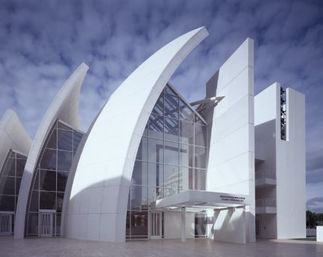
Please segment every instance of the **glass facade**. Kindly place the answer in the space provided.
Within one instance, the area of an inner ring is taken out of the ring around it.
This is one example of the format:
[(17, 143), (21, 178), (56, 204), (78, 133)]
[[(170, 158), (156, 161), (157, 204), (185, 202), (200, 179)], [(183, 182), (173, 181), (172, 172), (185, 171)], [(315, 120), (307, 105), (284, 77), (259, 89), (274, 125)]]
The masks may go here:
[(27, 157), (23, 155), (12, 150), (10, 150), (7, 156), (0, 174), (0, 211), (11, 212), (15, 213), (16, 209), (17, 201), (22, 177)]
[(172, 195), (184, 190), (205, 190), (207, 151), (206, 147), (207, 145), (206, 124), (192, 108), (182, 100), (174, 90), (167, 85), (161, 94), (155, 105), (151, 114), (139, 146), (134, 167), (129, 195), (127, 218), (126, 233), (127, 239), (148, 239), (148, 221), (149, 211), (153, 210), (155, 201), (161, 198)]
[(30, 192), (26, 217), (26, 227), (25, 231), (27, 236), (38, 236), (42, 228), (39, 228), (40, 221), (39, 219), (40, 215), (44, 210), (53, 214), (51, 221), (51, 236), (60, 236), (61, 215), (66, 183), (70, 172), (73, 159), (83, 135), (82, 133), (71, 128), (60, 121), (57, 121), (51, 130), (40, 155), (34, 174), (31, 191)]

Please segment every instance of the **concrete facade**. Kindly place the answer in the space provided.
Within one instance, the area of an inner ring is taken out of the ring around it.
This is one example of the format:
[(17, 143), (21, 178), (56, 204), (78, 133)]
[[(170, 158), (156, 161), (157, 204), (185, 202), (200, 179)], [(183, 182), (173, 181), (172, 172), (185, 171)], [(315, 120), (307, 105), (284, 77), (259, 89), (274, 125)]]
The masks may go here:
[[(274, 83), (255, 97), (256, 152), (256, 186), (257, 190), (256, 197), (257, 214), (259, 231), (258, 230), (259, 237), (284, 239), (293, 238), (301, 238), (306, 236), (305, 224), (306, 222), (305, 209), (305, 99), (303, 95), (292, 89), (288, 88), (284, 90), (279, 83)], [(281, 126), (281, 118), (283, 114), (286, 125), (284, 130)], [(284, 139), (281, 134), (286, 134)]]
[[(67, 80), (48, 108), (31, 144), (19, 192), (14, 237), (19, 239), (29, 236), (57, 236), (85, 240), (118, 242), (141, 239), (172, 239), (207, 238), (217, 241), (240, 243), (256, 242), (256, 237), (285, 239), (305, 236), (305, 101), (303, 95), (292, 89), (282, 90), (277, 82), (254, 97), (254, 40), (246, 39), (207, 82), (205, 98), (189, 104), (168, 81), (185, 58), (209, 35), (203, 26), (180, 36), (159, 50), (139, 66), (113, 93), (96, 117), (85, 135), (76, 131), (79, 126), (78, 108), (80, 89), (88, 69), (87, 65), (81, 64)], [(33, 222), (27, 223), (37, 172), (45, 177), (36, 184), (38, 210), (33, 213)], [(52, 132), (58, 121), (68, 129), (56, 128), (70, 133), (70, 137), (55, 138), (54, 147), (48, 147)], [(59, 148), (59, 140), (74, 140), (74, 130), (79, 136), (76, 148), (71, 150)], [(60, 150), (69, 152), (71, 165), (62, 172), (58, 155)], [(40, 208), (41, 190), (43, 194), (55, 195), (55, 206)], [(55, 159), (44, 158), (44, 162), (55, 162), (54, 168), (50, 165), (40, 167), (44, 151), (50, 149)], [(33, 233), (25, 233), (30, 224), (37, 227)], [(55, 190), (48, 189), (51, 184), (55, 172)], [(61, 184), (57, 183), (59, 174), (65, 179)], [(45, 187), (39, 188), (44, 181), (49, 182)], [(3, 154), (0, 147), (0, 165)], [(12, 130), (13, 135), (21, 132)], [(44, 216), (42, 211), (47, 212), (48, 216)]]

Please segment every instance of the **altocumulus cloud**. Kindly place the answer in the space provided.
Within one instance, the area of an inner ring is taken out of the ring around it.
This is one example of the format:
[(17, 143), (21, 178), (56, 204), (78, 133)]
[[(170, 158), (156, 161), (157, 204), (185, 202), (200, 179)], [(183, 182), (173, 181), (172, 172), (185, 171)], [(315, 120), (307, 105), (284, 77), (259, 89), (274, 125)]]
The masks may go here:
[(256, 92), (260, 91), (276, 80), (306, 94), (307, 134), (307, 175), (308, 207), (313, 210), (323, 210), (323, 85), (323, 46), (323, 2), (319, 0), (295, 1), (249, 1), (229, 0), (215, 1), (211, 0), (189, 1), (176, 0), (152, 1), (121, 1), (84, 1), (80, 0), (60, 1), (32, 1), (0, 0), (0, 115), (8, 108), (15, 108), (31, 135), (33, 135), (48, 105), (61, 86), (65, 78), (83, 61), (91, 67), (82, 90), (81, 107), (82, 128), (86, 130), (94, 117), (112, 92), (132, 70), (159, 48), (180, 34), (203, 25), (208, 28), (210, 35), (180, 68), (172, 78), (173, 84), (190, 100), (195, 100), (204, 96), (204, 84), (212, 74), (247, 37), (254, 38), (256, 52), (255, 60)]

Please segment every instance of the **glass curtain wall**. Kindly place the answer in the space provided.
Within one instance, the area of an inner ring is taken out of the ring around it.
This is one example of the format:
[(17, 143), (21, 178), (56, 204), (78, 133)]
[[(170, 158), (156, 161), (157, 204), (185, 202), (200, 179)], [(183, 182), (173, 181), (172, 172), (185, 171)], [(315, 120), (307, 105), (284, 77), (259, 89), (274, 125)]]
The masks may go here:
[(75, 130), (58, 120), (51, 130), (40, 155), (34, 174), (31, 191), (29, 196), (28, 209), (26, 216), (26, 236), (35, 236), (39, 235), (39, 216), (40, 210), (51, 210), (54, 214), (52, 232), (53, 230), (52, 236), (60, 236), (61, 215), (64, 196), (66, 183), (70, 172), (73, 159), (83, 135), (83, 133)]
[(207, 157), (206, 140), (206, 124), (197, 114), (172, 88), (167, 85), (163, 91), (154, 107), (149, 119), (138, 150), (134, 167), (129, 195), (127, 218), (126, 235), (127, 239), (148, 239), (148, 217), (149, 211), (154, 209), (154, 204), (157, 199), (172, 195), (184, 190), (194, 189), (195, 190), (205, 190), (206, 168)]
[(27, 157), (23, 155), (12, 150), (10, 150), (7, 156), (0, 174), (0, 211), (12, 212), (16, 212), (16, 206), (22, 177)]

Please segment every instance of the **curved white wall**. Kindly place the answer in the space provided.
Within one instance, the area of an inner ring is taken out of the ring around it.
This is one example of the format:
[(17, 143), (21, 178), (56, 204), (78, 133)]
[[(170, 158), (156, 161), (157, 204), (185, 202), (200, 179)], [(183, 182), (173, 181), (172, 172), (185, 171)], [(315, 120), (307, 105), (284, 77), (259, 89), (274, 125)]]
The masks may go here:
[(68, 209), (65, 235), (72, 238), (107, 241), (125, 241), (126, 214), (129, 189), (135, 157), (142, 135), (150, 114), (161, 92), (175, 70), (184, 59), (208, 34), (207, 30), (203, 27), (187, 33), (174, 40), (158, 51), (137, 68), (119, 87), (112, 95), (93, 125), (83, 149), (74, 178)]
[(31, 143), (31, 139), (30, 137), (21, 123), (18, 117), (14, 111), (9, 108), (4, 114), (0, 122), (0, 172), (10, 149), (17, 151), (27, 156), (30, 148)]
[(27, 160), (20, 188), (16, 212), (14, 236), (16, 239), (24, 237), (25, 220), (28, 198), (34, 172), (41, 150), (50, 130), (57, 119), (59, 119), (69, 124), (74, 128), (79, 128), (79, 113), (78, 113), (80, 89), (88, 69), (86, 64), (82, 63), (65, 82), (63, 86), (53, 100), (43, 118), (34, 138)]

